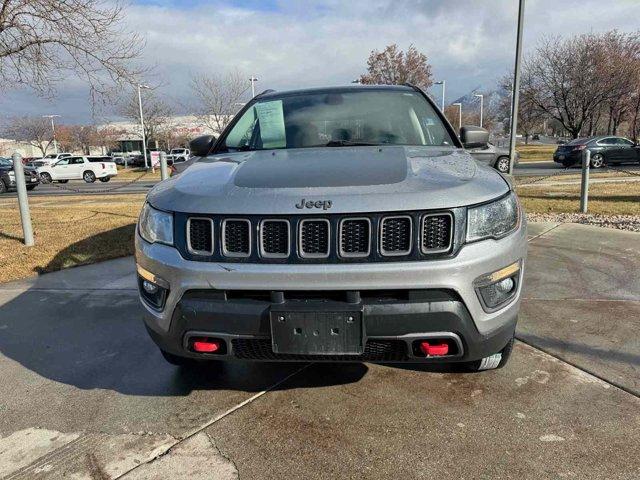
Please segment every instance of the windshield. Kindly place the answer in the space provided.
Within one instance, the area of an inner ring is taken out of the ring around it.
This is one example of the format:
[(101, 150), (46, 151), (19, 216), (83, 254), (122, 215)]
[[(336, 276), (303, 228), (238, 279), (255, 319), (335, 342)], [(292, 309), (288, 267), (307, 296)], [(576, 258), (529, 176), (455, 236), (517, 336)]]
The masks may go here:
[(361, 145), (391, 145), (450, 146), (455, 145), (442, 121), (426, 99), (418, 92), (403, 90), (356, 90), (354, 91), (307, 93), (271, 97), (258, 101), (242, 115), (224, 140), (224, 148), (229, 151), (298, 148), (325, 146), (333, 147)]
[(5, 158), (0, 158), (0, 166), (7, 167), (12, 167), (13, 165), (12, 160)]

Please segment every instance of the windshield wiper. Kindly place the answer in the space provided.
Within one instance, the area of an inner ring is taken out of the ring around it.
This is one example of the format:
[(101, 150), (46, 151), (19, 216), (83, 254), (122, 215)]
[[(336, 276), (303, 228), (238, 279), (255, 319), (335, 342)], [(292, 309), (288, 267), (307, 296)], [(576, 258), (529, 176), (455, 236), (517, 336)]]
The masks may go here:
[(358, 141), (342, 140), (332, 140), (327, 143), (323, 146), (330, 147), (353, 146), (376, 146), (380, 145), (379, 143), (367, 142)]

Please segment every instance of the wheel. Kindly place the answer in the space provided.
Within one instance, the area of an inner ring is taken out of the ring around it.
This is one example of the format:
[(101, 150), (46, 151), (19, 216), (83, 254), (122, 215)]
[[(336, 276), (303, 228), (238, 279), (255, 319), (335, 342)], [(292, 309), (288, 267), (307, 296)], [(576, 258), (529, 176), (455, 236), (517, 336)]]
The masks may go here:
[(40, 174), (41, 180), (41, 182), (47, 184), (52, 183), (52, 178), (50, 174), (45, 172)]
[(85, 171), (83, 174), (83, 178), (86, 183), (94, 183), (96, 179), (96, 178), (95, 174), (91, 171)]
[(100, 180), (100, 181), (104, 183), (105, 183), (109, 182), (111, 177), (102, 177), (98, 179)]
[(496, 170), (497, 170), (502, 173), (508, 173), (509, 171), (510, 161), (509, 157), (499, 157), (495, 165)]
[(4, 181), (0, 179), (0, 194), (4, 193), (8, 191), (8, 189)]
[(37, 185), (30, 185), (26, 186), (26, 188), (28, 191), (31, 191), (35, 189)]
[(219, 367), (221, 363), (220, 361), (206, 359), (201, 360), (178, 356), (171, 353), (165, 351), (161, 349), (161, 353), (166, 361), (172, 365), (187, 369), (190, 368), (198, 368), (202, 367), (213, 368)]
[(499, 369), (505, 366), (509, 359), (513, 348), (515, 337), (512, 337), (505, 347), (500, 351), (494, 354), (479, 360), (470, 362), (461, 362), (460, 366), (465, 370), (471, 372), (477, 372), (487, 370)]
[(591, 158), (590, 165), (590, 167), (595, 169), (603, 167), (605, 164), (605, 160), (603, 155), (599, 153), (595, 153)]
[(59, 180), (56, 182), (64, 184), (69, 182), (69, 180)]

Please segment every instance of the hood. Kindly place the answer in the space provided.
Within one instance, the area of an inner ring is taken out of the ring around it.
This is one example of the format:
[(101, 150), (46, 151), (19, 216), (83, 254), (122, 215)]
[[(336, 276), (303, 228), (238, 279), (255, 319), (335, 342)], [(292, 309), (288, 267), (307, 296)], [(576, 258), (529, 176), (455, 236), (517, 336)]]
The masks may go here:
[(379, 147), (345, 147), (255, 151), (221, 155), (200, 159), (178, 176), (160, 183), (149, 192), (148, 200), (155, 208), (188, 213), (254, 214), (339, 213), (380, 212), (450, 208), (489, 201), (508, 192), (509, 185), (494, 169), (480, 165), (465, 150), (448, 147), (421, 147), (383, 146)]

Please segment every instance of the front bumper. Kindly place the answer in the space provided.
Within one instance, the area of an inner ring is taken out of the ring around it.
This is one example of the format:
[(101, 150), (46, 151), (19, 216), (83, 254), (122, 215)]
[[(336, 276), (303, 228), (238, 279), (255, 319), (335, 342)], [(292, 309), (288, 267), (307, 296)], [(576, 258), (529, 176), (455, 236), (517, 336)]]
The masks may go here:
[[(521, 261), (520, 280), (523, 274), (526, 255), (526, 219), (517, 231), (500, 240), (487, 240), (464, 245), (454, 258), (426, 261), (349, 264), (287, 264), (211, 263), (185, 260), (175, 248), (160, 244), (149, 244), (136, 233), (136, 260), (139, 266), (170, 284), (165, 306), (160, 312), (143, 301), (146, 325), (152, 337), (163, 350), (183, 356), (199, 356), (188, 352), (184, 336), (196, 331), (225, 340), (227, 345), (226, 358), (242, 358), (241, 351), (261, 349), (267, 354), (254, 355), (253, 359), (276, 360), (309, 360), (309, 358), (290, 358), (269, 356), (267, 348), (270, 336), (269, 310), (273, 305), (272, 300), (230, 299), (209, 296), (211, 292), (230, 291), (265, 291), (269, 292), (324, 291), (419, 290), (425, 292), (445, 292), (450, 297), (421, 300), (367, 303), (364, 299), (357, 304), (363, 311), (365, 342), (394, 341), (407, 344), (405, 354), (379, 361), (413, 361), (430, 360), (412, 357), (410, 347), (412, 341), (422, 335), (441, 332), (457, 334), (462, 344), (461, 354), (452, 360), (475, 360), (499, 351), (509, 340), (514, 333), (523, 282), (518, 281), (518, 291), (510, 303), (494, 312), (485, 312), (473, 284), (475, 279), (516, 262)], [(362, 360), (371, 360), (366, 349)], [(347, 304), (332, 305), (339, 310)]]

